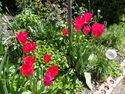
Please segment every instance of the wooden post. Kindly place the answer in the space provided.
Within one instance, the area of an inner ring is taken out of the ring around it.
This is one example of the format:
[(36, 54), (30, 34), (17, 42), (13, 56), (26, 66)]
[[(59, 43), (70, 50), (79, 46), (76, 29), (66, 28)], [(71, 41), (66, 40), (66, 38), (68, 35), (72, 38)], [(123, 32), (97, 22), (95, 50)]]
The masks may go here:
[(72, 3), (73, 1), (72, 0), (68, 0), (68, 24), (69, 38), (69, 51), (68, 49), (69, 53), (68, 51), (69, 55), (69, 62), (71, 66), (73, 65), (72, 54)]
[(69, 29), (68, 27), (69, 33), (69, 41), (71, 46), (72, 44), (72, 0), (68, 0), (68, 21)]

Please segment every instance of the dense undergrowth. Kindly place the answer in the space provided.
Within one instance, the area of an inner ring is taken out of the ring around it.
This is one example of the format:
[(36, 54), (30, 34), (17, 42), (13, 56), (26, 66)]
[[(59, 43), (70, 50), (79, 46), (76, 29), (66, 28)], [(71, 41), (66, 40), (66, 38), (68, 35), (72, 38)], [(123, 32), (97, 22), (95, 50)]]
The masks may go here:
[[(108, 49), (114, 49), (118, 53), (123, 50), (125, 45), (124, 41), (125, 31), (125, 23), (121, 22), (117, 24), (115, 23), (107, 27), (103, 33), (99, 38), (94, 37), (91, 32), (89, 35), (83, 34), (83, 31), (78, 31), (73, 28), (72, 43), (72, 47), (69, 41), (69, 37), (67, 33), (61, 32), (64, 28), (68, 29), (67, 20), (67, 12), (66, 7), (63, 8), (67, 3), (63, 1), (64, 5), (61, 3), (62, 1), (58, 1), (58, 3), (54, 2), (38, 3), (41, 1), (37, 0), (32, 2), (17, 2), (20, 6), (25, 3), (26, 5), (19, 14), (14, 17), (13, 22), (9, 23), (7, 19), (3, 15), (3, 20), (0, 21), (2, 23), (6, 23), (9, 29), (10, 30), (6, 30), (0, 25), (0, 50), (1, 48), (0, 57), (0, 94), (16, 93), (29, 94), (76, 94), (76, 92), (84, 92), (83, 87), (87, 85), (91, 90), (91, 84), (88, 83), (86, 73), (90, 75), (92, 79), (89, 80), (89, 83), (95, 81), (102, 82), (109, 76), (118, 77), (122, 71), (119, 69), (120, 63), (116, 61), (108, 59), (105, 54)], [(34, 70), (33, 74), (29, 76), (25, 76), (25, 74), (21, 73), (20, 69), (23, 62), (22, 57), (35, 56), (35, 61), (33, 65), (34, 66)], [(37, 48), (29, 53), (25, 53), (22, 47), (25, 43), (21, 43), (17, 40), (17, 36), (16, 34), (21, 32), (25, 32), (28, 34), (27, 43), (34, 42)], [(44, 82), (44, 78), (46, 74), (47, 69), (52, 66), (58, 66), (58, 75), (54, 77), (51, 86), (46, 86)], [(73, 18), (82, 14), (88, 11), (87, 8), (77, 6), (77, 2), (73, 7)], [(89, 25), (91, 26), (92, 23), (101, 21), (106, 26), (105, 21), (101, 16), (97, 14), (93, 17), (92, 21)], [(46, 64), (45, 60), (44, 55), (51, 55), (51, 59)], [(49, 6), (46, 9), (45, 4)], [(103, 18), (105, 18), (104, 14)], [(27, 5), (30, 4), (30, 6)]]

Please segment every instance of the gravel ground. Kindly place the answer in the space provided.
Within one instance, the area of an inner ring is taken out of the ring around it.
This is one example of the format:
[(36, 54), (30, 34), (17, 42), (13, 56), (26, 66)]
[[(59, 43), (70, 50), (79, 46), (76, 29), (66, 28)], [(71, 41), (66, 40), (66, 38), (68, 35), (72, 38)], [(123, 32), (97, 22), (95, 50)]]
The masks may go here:
[(125, 79), (123, 79), (117, 86), (113, 91), (111, 94), (125, 94)]

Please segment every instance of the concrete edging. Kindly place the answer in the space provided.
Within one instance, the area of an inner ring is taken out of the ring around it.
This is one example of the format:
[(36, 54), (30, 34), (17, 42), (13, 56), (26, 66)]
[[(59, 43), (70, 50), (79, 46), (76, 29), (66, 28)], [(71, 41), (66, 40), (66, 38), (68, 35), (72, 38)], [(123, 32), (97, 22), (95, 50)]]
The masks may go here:
[(108, 79), (98, 87), (98, 91), (97, 89), (93, 94), (111, 94), (112, 92), (120, 82), (125, 76), (125, 67), (124, 69), (125, 65), (125, 60), (124, 58), (123, 63), (122, 61), (120, 65), (121, 65), (120, 69), (124, 71), (122, 72), (121, 76), (117, 77), (116, 80), (110, 76), (111, 77), (106, 78)]

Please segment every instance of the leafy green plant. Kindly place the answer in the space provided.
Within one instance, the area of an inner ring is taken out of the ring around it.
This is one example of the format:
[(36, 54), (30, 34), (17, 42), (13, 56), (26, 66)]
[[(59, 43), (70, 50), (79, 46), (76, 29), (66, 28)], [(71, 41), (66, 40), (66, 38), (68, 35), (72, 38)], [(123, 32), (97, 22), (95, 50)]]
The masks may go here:
[(82, 82), (81, 81), (80, 82), (78, 78), (73, 76), (74, 75), (73, 71), (69, 71), (71, 70), (67, 71), (68, 72), (62, 75), (59, 75), (61, 76), (57, 78), (53, 84), (51, 88), (50, 86), (50, 90), (45, 94), (51, 94), (49, 93), (53, 92), (53, 94), (61, 93), (62, 94), (68, 94), (73, 93), (71, 94), (76, 94), (76, 92), (82, 92), (83, 90), (82, 86)]
[(43, 25), (41, 21), (40, 20), (39, 16), (38, 16), (34, 14), (33, 14), (31, 10), (24, 10), (22, 13), (16, 16), (14, 22), (13, 21), (11, 29), (15, 31), (24, 31), (28, 32), (31, 37), (32, 38), (36, 39), (34, 38), (39, 38), (42, 37), (38, 35), (42, 35), (44, 31), (43, 30)]
[(32, 8), (32, 0), (16, 0), (16, 4), (19, 9), (20, 10), (24, 10), (26, 8)]
[(77, 40), (72, 41), (74, 42), (73, 45), (74, 43), (73, 49), (71, 55), (72, 53), (72, 57), (73, 61), (72, 64), (70, 64), (68, 65), (72, 67), (70, 68), (75, 68), (77, 74), (82, 75), (83, 75), (84, 72), (89, 72), (93, 78), (94, 80), (94, 78), (99, 80), (103, 80), (107, 78), (107, 77), (111, 75), (115, 77), (116, 77), (120, 74), (120, 70), (118, 70), (118, 69), (120, 65), (116, 62), (107, 60), (106, 56), (105, 55), (106, 49), (109, 47), (105, 46), (102, 46), (105, 44), (99, 44), (102, 43), (97, 40), (99, 39), (92, 39), (88, 40), (84, 39), (87, 38), (83, 35), (80, 36), (80, 33), (79, 36), (79, 37), (75, 39)]
[(111, 26), (106, 29), (103, 36), (98, 40), (98, 42), (107, 47), (117, 48), (121, 48), (118, 46), (123, 46), (121, 45), (122, 39), (123, 39), (125, 34), (124, 33), (125, 31), (124, 24), (115, 24)]
[(58, 27), (54, 24), (49, 24), (49, 25), (48, 27), (48, 23), (45, 23), (41, 22), (40, 17), (32, 13), (31, 10), (26, 10), (24, 11), (20, 14), (16, 16), (14, 22), (13, 21), (11, 29), (15, 31), (15, 32), (24, 31), (28, 32), (31, 39), (34, 40), (45, 40), (48, 44), (52, 44), (53, 45), (57, 48), (62, 50), (66, 48), (65, 44), (68, 43), (65, 41), (68, 41), (67, 36), (64, 36), (64, 38), (61, 32), (62, 31), (62, 27), (60, 28)]
[[(86, 82), (90, 89), (92, 89), (91, 82), (90, 80), (95, 80), (103, 81), (109, 76), (117, 77), (120, 74), (119, 65), (117, 62), (106, 59), (105, 53), (108, 48), (117, 48), (117, 46), (121, 41), (121, 39), (123, 43), (124, 38), (120, 38), (124, 36), (124, 34), (123, 25), (114, 25), (110, 27), (103, 33), (102, 37), (98, 38), (93, 37), (92, 33), (87, 35), (83, 34), (83, 31), (77, 31), (73, 29), (72, 44), (70, 47), (69, 44), (68, 35), (63, 35), (61, 31), (64, 27), (67, 28), (65, 21), (65, 12), (67, 12), (66, 8), (61, 12), (62, 6), (63, 5), (59, 5), (53, 1), (45, 3), (47, 5), (39, 4), (39, 0), (32, 2), (29, 0), (26, 4), (23, 11), (15, 17), (14, 22), (10, 25), (10, 29), (14, 31), (13, 36), (8, 36), (10, 37), (4, 38), (4, 43), (8, 43), (8, 41), (11, 41), (11, 45), (4, 45), (0, 42), (5, 50), (1, 55), (2, 59), (0, 65), (0, 90), (3, 94), (6, 93), (19, 93), (26, 94), (24, 93), (35, 94), (52, 94), (50, 93), (57, 94), (76, 94), (76, 92), (82, 91), (83, 84), (80, 80), (84, 81), (86, 77)], [(14, 34), (22, 31), (28, 32), (29, 36), (29, 40), (36, 42), (37, 48), (34, 52), (26, 54), (27, 53), (23, 53), (21, 46), (25, 44), (19, 44)], [(36, 60), (34, 64), (34, 68), (35, 70), (33, 75), (28, 77), (25, 76), (20, 73), (19, 68), (23, 62), (22, 61), (22, 56), (28, 56), (30, 55), (35, 56)], [(45, 73), (49, 67), (55, 65), (59, 67), (59, 72), (54, 81), (52, 85), (48, 87), (44, 86), (43, 79)], [(52, 55), (51, 61), (49, 63), (45, 63), (43, 57), (46, 54)], [(101, 16), (94, 16), (92, 23), (88, 24), (84, 24), (91, 26), (91, 24), (99, 20)], [(82, 8), (80, 12), (87, 9)], [(76, 16), (78, 14), (76, 13), (72, 16)], [(42, 15), (41, 11), (45, 11)], [(44, 7), (48, 5), (47, 9)], [(40, 11), (36, 12), (36, 10), (37, 9)], [(76, 7), (73, 11), (75, 12)], [(61, 0), (58, 2), (62, 2)], [(51, 14), (45, 13), (47, 12)], [(119, 32), (119, 31), (123, 31), (123, 32)], [(88, 75), (85, 74), (88, 73)]]
[(66, 5), (67, 7), (66, 2), (66, 0), (60, 1), (59, 0), (53, 1), (49, 0), (45, 1), (36, 0), (34, 1), (30, 0), (24, 1), (26, 0), (17, 0), (17, 4), (19, 8), (19, 9), (23, 10), (27, 9), (31, 9), (35, 14), (40, 15), (38, 16), (42, 19), (41, 20), (45, 22), (49, 25), (51, 22), (51, 24), (55, 24), (57, 27), (64, 26), (66, 21), (65, 21), (67, 17), (66, 14), (67, 14), (67, 10)]
[[(36, 56), (36, 61), (34, 65), (35, 67), (35, 71), (33, 76), (27, 77), (26, 77), (19, 72), (19, 68), (22, 62), (22, 60), (21, 59), (23, 54), (21, 50), (20, 46), (16, 41), (16, 46), (12, 45), (8, 48), (6, 53), (4, 57), (5, 57), (0, 64), (1, 68), (0, 81), (2, 82), (1, 85), (1, 89), (2, 93), (8, 92), (9, 93), (27, 93), (42, 94), (47, 94), (52, 92), (56, 94), (57, 93), (65, 93), (67, 94), (72, 92), (75, 94), (75, 92), (79, 91), (79, 87), (81, 87), (81, 82), (77, 79), (78, 80), (73, 79), (75, 80), (72, 79), (72, 74), (70, 77), (70, 73), (67, 73), (68, 69), (68, 64), (66, 63), (67, 61), (65, 56), (64, 53), (60, 52), (54, 45), (48, 45), (48, 42), (40, 40), (38, 40), (36, 41), (37, 45), (37, 48), (35, 52), (33, 53), (28, 54), (28, 55), (33, 54)], [(58, 65), (59, 67), (59, 74), (56, 78), (52, 86), (48, 88), (43, 85), (43, 76), (48, 67), (53, 65)], [(52, 54), (52, 59), (47, 65), (43, 60), (43, 55), (45, 54)], [(61, 86), (60, 87), (57, 91), (57, 84)], [(67, 82), (64, 83), (63, 79), (67, 79)], [(2, 81), (5, 80), (5, 82)], [(69, 85), (66, 84), (69, 83)], [(3, 89), (4, 87), (5, 89), (5, 90)], [(76, 81), (75, 83), (73, 82)], [(11, 40), (13, 40), (12, 38)]]
[[(106, 38), (101, 32), (102, 36), (103, 37), (99, 37), (95, 35), (93, 35), (97, 32), (94, 32), (94, 25), (92, 25), (92, 33), (90, 30), (88, 34), (86, 34), (84, 28), (87, 26), (91, 26), (91, 22), (95, 22), (99, 20), (94, 20), (95, 19), (93, 16), (93, 19), (89, 24), (83, 24), (86, 26), (79, 25), (80, 21), (80, 19), (82, 23), (82, 16), (77, 16), (79, 17), (75, 18), (75, 22), (74, 26), (76, 30), (73, 30), (72, 41), (73, 42), (69, 43), (69, 47), (67, 57), (68, 62), (69, 66), (69, 67), (74, 69), (76, 74), (78, 78), (83, 77), (85, 77), (85, 75), (84, 75), (86, 72), (92, 75), (89, 75), (93, 78), (92, 80), (96, 79), (96, 81), (104, 81), (108, 76), (112, 76), (115, 77), (119, 76), (119, 75), (121, 71), (118, 69), (120, 65), (117, 62), (108, 60), (105, 55), (107, 49), (111, 47), (117, 48), (115, 47), (119, 41), (120, 37), (120, 33), (113, 31), (115, 32), (110, 32), (110, 28), (109, 31), (105, 31), (105, 34), (109, 34), (106, 32), (108, 32), (112, 35), (106, 35)], [(102, 31), (100, 31), (98, 30), (102, 27), (100, 26), (100, 28), (96, 28), (96, 30), (98, 29), (97, 35)], [(90, 89), (91, 88), (90, 86), (91, 82), (90, 84), (87, 83), (91, 81), (86, 81), (86, 82)], [(97, 25), (99, 25), (98, 23)], [(101, 25), (103, 24), (99, 24)], [(103, 42), (104, 41), (106, 42)]]
[(46, 12), (50, 14), (46, 14), (48, 15), (42, 19), (44, 19), (49, 23), (47, 24), (52, 24), (53, 22), (56, 26), (57, 27), (64, 27), (67, 23), (66, 22), (67, 14), (66, 1), (65, 2), (63, 1), (64, 2), (59, 4), (59, 1), (51, 3), (52, 2), (47, 1), (45, 5), (46, 9), (47, 7)]

